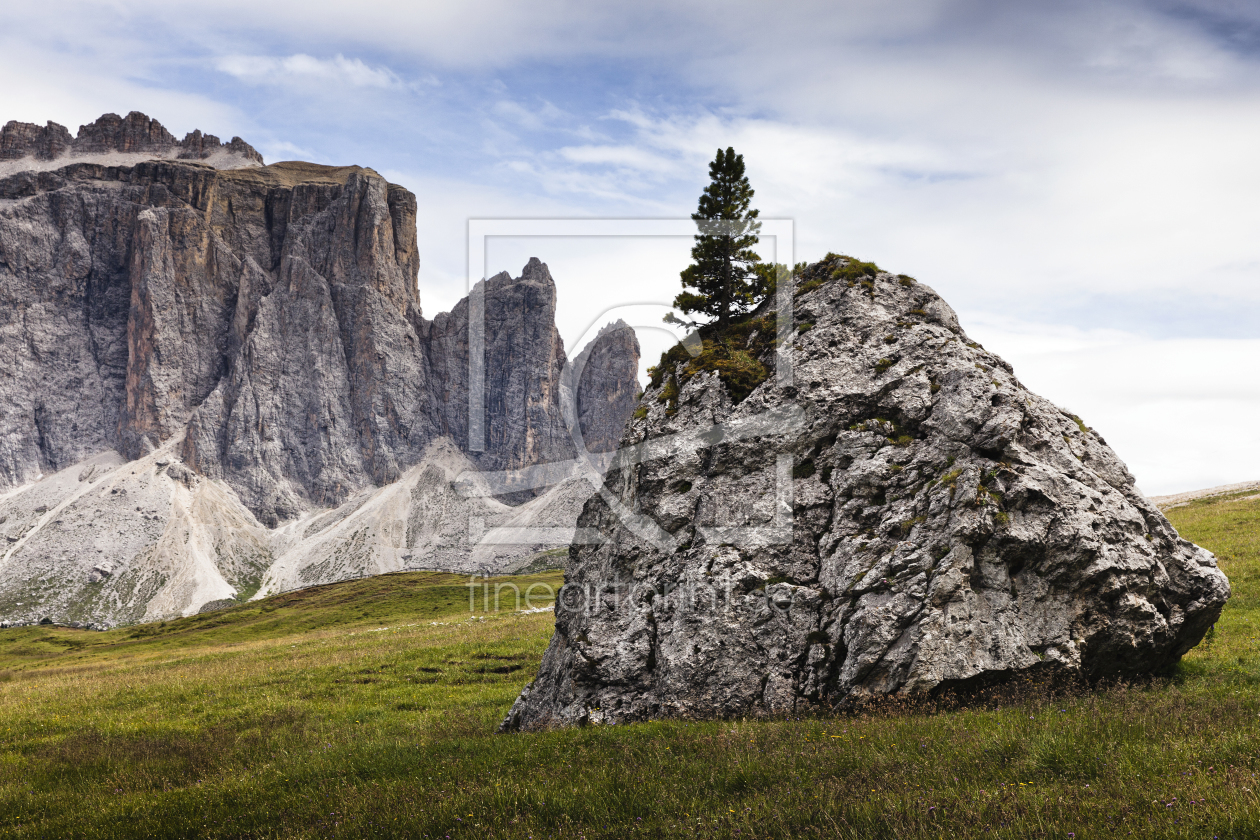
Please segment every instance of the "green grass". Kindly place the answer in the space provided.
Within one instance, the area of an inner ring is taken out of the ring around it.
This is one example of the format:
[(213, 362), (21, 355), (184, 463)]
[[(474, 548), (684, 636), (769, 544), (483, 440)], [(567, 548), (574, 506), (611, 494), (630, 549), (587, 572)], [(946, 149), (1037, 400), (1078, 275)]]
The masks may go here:
[[(675, 411), (680, 387), (700, 372), (717, 372), (735, 403), (741, 402), (769, 376), (770, 369), (758, 359), (769, 352), (776, 344), (776, 319), (772, 315), (759, 318), (747, 317), (729, 324), (720, 329), (713, 325), (706, 325), (698, 330), (702, 343), (700, 352), (693, 358), (682, 342), (663, 353), (658, 364), (647, 369), (652, 388), (665, 385), (657, 400), (669, 403), (671, 413)], [(674, 375), (678, 365), (684, 366)]]
[[(0, 837), (464, 837), (853, 837), (1253, 837), (1260, 834), (1260, 804), (1255, 793), (1260, 731), (1260, 502), (1226, 499), (1174, 509), (1169, 515), (1185, 536), (1218, 552), (1236, 593), (1209, 640), (1188, 655), (1173, 678), (1157, 683), (1053, 694), (1032, 685), (1015, 686), (968, 704), (892, 703), (854, 715), (770, 721), (675, 722), (506, 736), (492, 734), (520, 688), (532, 677), (551, 632), (549, 613), (486, 612), (478, 589), (476, 619), (469, 620), (467, 578), (438, 575), (393, 575), (320, 588), (189, 619), (98, 634), (45, 627), (0, 632)], [(512, 581), (527, 583), (559, 583), (553, 574)]]

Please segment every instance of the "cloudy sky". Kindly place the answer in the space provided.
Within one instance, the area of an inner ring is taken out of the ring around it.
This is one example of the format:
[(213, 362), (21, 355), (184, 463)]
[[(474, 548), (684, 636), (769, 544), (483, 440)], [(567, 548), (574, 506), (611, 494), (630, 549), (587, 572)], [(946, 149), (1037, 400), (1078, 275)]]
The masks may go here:
[[(971, 335), (1012, 362), (1024, 383), (1080, 415), (1109, 439), (1149, 495), (1260, 478), (1260, 7), (1249, 0), (1008, 0), (796, 3), (386, 2), (116, 0), (81, 4), (57, 1), (7, 6), (0, 34), (0, 120), (57, 121), (74, 129), (105, 112), (145, 111), (178, 135), (193, 129), (247, 139), (270, 161), (289, 159), (370, 166), (416, 192), (420, 202), (421, 296), (429, 315), (447, 308), (465, 292), (468, 218), (671, 218), (692, 213), (716, 147), (731, 145), (744, 154), (763, 217), (794, 220), (796, 261), (846, 252), (927, 282), (953, 304)], [(494, 238), (486, 247), (490, 269), (517, 271), (530, 255), (548, 261), (560, 289), (560, 328), (574, 345), (614, 307), (647, 326), (676, 292), (689, 245), (684, 239), (581, 238)]]

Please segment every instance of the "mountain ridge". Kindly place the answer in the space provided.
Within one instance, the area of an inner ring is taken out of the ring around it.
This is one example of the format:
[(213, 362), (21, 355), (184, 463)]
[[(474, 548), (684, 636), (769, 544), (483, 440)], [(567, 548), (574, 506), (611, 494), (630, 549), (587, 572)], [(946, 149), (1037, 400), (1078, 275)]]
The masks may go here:
[[(72, 161), (54, 170), (25, 171), (0, 178), (0, 390), (0, 488), (33, 488), (113, 451), (145, 468), (116, 487), (147, 501), (139, 506), (102, 498), (101, 515), (132, 536), (103, 538), (94, 554), (125, 549), (109, 571), (88, 556), (75, 556), (69, 535), (57, 541), (36, 497), (60, 504), (50, 485), (0, 498), (0, 616), (23, 622), (39, 617), (38, 602), (71, 607), (48, 580), (76, 590), (82, 581), (115, 593), (103, 621), (139, 618), (136, 593), (168, 590), (170, 609), (197, 610), (196, 598), (256, 588), (283, 548), (257, 535), (387, 489), (429, 458), (455, 447), (467, 472), (493, 471), (498, 491), (465, 498), (431, 488), (402, 505), (368, 505), (390, 521), (359, 521), (361, 538), (337, 543), (338, 559), (317, 561), (330, 574), (391, 570), (416, 543), (466, 546), (471, 529), (531, 515), (502, 505), (539, 500), (549, 534), (573, 533), (575, 486), (558, 474), (551, 489), (521, 485), (514, 476), (534, 465), (572, 461), (579, 454), (561, 400), (588, 394), (585, 423), (597, 438), (619, 433), (637, 365), (638, 343), (609, 335), (619, 348), (574, 385), (555, 321), (556, 286), (545, 264), (533, 258), (515, 279), (505, 272), (481, 282), (485, 323), (485, 441), (469, 442), (469, 300), (430, 320), (422, 314), (418, 288), (417, 197), (369, 169), (289, 162), (229, 170), (159, 155), (127, 166)], [(170, 153), (170, 136), (134, 114), (100, 144)], [(405, 523), (411, 504), (437, 506), (463, 524), (435, 542)], [(225, 490), (206, 510), (242, 523), (231, 535), (196, 517), (177, 527), (207, 481)], [(514, 550), (493, 548), (458, 566), (495, 570), (540, 546), (529, 537)], [(182, 560), (205, 572), (191, 588), (176, 586)], [(135, 558), (146, 582), (126, 576)], [(610, 401), (594, 396), (601, 388), (622, 396)], [(159, 468), (150, 456), (159, 451), (171, 461)]]
[(0, 177), (20, 171), (43, 170), (60, 167), (73, 162), (109, 163), (118, 164), (158, 158), (205, 162), (218, 169), (232, 169), (264, 165), (263, 156), (238, 136), (224, 144), (217, 136), (202, 133), (199, 129), (188, 133), (183, 140), (178, 140), (156, 120), (133, 110), (125, 118), (109, 112), (90, 124), (80, 126), (77, 135), (72, 136), (66, 127), (51, 121), (44, 126), (12, 120), (0, 128)]

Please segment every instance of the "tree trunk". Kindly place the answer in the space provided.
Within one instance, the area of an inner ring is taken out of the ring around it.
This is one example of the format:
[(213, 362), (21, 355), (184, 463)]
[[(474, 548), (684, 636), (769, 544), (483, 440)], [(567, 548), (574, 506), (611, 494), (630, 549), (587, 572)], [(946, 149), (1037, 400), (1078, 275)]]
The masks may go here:
[(717, 324), (720, 328), (725, 326), (729, 318), (730, 302), (730, 295), (732, 283), (732, 271), (729, 238), (724, 238), (724, 242), (727, 246), (724, 250), (719, 298), (720, 304)]

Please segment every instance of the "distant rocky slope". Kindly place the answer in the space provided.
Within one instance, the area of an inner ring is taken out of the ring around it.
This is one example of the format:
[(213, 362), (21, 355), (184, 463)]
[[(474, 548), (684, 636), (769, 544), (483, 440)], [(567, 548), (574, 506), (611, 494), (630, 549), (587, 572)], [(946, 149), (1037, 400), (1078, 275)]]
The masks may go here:
[(151, 159), (175, 159), (205, 162), (219, 169), (263, 166), (263, 158), (254, 148), (237, 136), (224, 145), (215, 135), (207, 135), (198, 130), (188, 133), (182, 141), (176, 139), (158, 122), (139, 112), (131, 112), (126, 118), (107, 113), (92, 124), (81, 126), (77, 135), (73, 138), (66, 127), (52, 122), (43, 127), (11, 120), (0, 131), (0, 177), (22, 171), (50, 170), (77, 162), (128, 165)]
[[(85, 126), (67, 153), (59, 127), (6, 126), (4, 154), (49, 155), (61, 168), (24, 170), (0, 179), (0, 552), (0, 619), (18, 623), (45, 618), (97, 624), (194, 612), (207, 601), (408, 566), (500, 570), (541, 547), (531, 543), (477, 550), (471, 533), (511, 522), (571, 533), (588, 482), (516, 483), (516, 473), (533, 465), (572, 460), (578, 454), (561, 405), (567, 359), (554, 319), (557, 290), (545, 265), (533, 259), (517, 279), (503, 273), (485, 282), (485, 441), (469, 446), (468, 301), (430, 321), (422, 315), (417, 287), (416, 197), (368, 169), (293, 163), (216, 168), (212, 139), (195, 132), (179, 144), (155, 122), (135, 113)], [(638, 347), (619, 342), (615, 361), (598, 347), (578, 388), (607, 409), (581, 421), (598, 439), (623, 424), (631, 406), (618, 396), (634, 389)], [(455, 494), (451, 482), (463, 472), (498, 472), (492, 484)], [(78, 159), (97, 148), (153, 157), (120, 165)], [(235, 139), (228, 148), (259, 164), (257, 153)]]
[(604, 544), (572, 546), (565, 596), (556, 601), (556, 631), (535, 681), (522, 693), (504, 723), (505, 729), (656, 718), (787, 714), (890, 694), (963, 688), (1034, 673), (1093, 678), (1142, 675), (1169, 666), (1201, 639), (1228, 598), (1229, 586), (1210, 553), (1181, 539), (1100, 436), (1077, 418), (1023, 388), (1009, 365), (966, 337), (951, 309), (926, 285), (833, 255), (799, 275), (794, 323), (783, 347), (791, 379), (775, 377), (774, 319), (765, 313), (723, 336), (708, 334), (699, 358), (671, 352), (644, 395), (601, 493), (587, 501), (578, 526), (604, 534)]
[(1260, 482), (1252, 481), (1214, 487), (1168, 495), (1149, 497), (1150, 501), (1158, 506), (1161, 511), (1167, 511), (1175, 507), (1181, 507), (1199, 499), (1204, 499), (1228, 495), (1240, 497), (1244, 499), (1255, 498), (1260, 494)]

